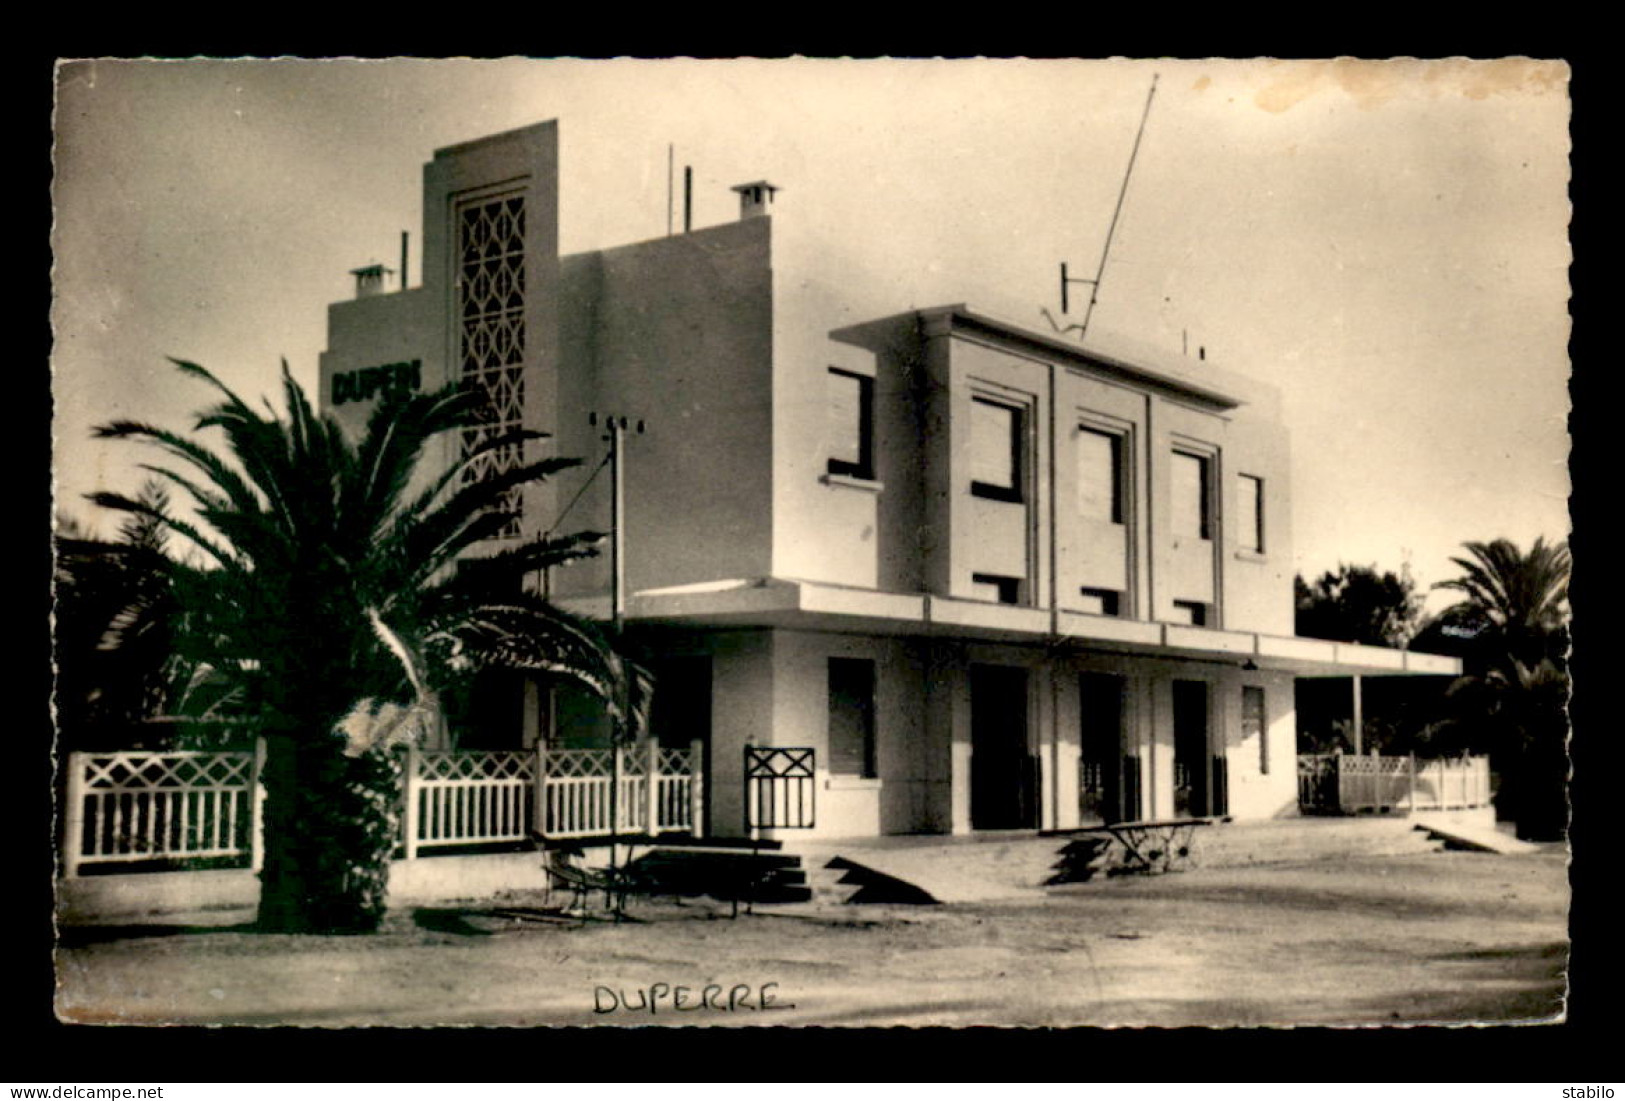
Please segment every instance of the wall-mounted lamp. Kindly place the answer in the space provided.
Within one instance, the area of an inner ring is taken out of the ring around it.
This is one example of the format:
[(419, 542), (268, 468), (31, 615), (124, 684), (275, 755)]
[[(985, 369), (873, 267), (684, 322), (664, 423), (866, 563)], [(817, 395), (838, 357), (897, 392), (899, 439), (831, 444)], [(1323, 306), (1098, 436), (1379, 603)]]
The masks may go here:
[(1245, 671), (1258, 671), (1260, 667), (1258, 665), (1255, 661), (1249, 658), (1242, 664), (1241, 668)]

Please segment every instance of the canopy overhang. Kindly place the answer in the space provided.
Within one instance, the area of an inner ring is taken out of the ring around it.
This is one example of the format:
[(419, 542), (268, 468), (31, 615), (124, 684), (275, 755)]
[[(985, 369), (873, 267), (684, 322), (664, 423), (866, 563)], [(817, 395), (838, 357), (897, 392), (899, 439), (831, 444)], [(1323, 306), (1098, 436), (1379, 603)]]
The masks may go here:
[[(770, 628), (1009, 643), (1094, 653), (1111, 652), (1175, 660), (1207, 661), (1313, 677), (1382, 676), (1459, 676), (1461, 660), (1439, 655), (1315, 639), (1150, 622), (920, 594), (897, 594), (787, 579), (761, 578), (730, 580), (635, 592), (627, 601), (625, 621), (629, 626), (664, 626), (705, 629)], [(609, 618), (608, 598), (584, 598), (560, 602), (566, 609), (595, 618)]]

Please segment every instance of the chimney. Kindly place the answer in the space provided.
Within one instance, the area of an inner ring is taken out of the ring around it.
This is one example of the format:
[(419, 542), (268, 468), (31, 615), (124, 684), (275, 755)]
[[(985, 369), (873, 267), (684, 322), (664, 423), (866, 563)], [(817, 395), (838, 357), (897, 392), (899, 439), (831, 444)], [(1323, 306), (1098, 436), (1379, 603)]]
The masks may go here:
[(359, 299), (371, 297), (384, 293), (387, 276), (393, 274), (392, 270), (380, 264), (376, 263), (350, 271), (356, 280), (355, 298)]
[(763, 180), (751, 183), (738, 185), (731, 189), (741, 195), (740, 219), (744, 220), (749, 218), (769, 215), (774, 193), (781, 189)]

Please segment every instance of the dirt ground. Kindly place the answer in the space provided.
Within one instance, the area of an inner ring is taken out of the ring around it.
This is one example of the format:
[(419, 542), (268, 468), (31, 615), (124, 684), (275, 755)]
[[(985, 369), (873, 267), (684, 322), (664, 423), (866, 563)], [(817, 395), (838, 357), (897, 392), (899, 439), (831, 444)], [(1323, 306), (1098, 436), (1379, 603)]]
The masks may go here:
[(189, 917), (192, 923), (63, 928), (57, 951), (59, 1017), (78, 1023), (378, 1025), (698, 1025), (969, 1026), (1386, 1024), (1551, 1019), (1562, 1012), (1569, 889), (1563, 852), (1514, 856), (1458, 852), (1118, 878), (1061, 888), (1032, 901), (925, 907), (785, 906), (730, 920), (724, 905), (634, 902), (635, 922), (573, 921), (542, 915), (539, 898), (400, 910), (376, 937), (296, 937), (257, 935), (240, 914)]

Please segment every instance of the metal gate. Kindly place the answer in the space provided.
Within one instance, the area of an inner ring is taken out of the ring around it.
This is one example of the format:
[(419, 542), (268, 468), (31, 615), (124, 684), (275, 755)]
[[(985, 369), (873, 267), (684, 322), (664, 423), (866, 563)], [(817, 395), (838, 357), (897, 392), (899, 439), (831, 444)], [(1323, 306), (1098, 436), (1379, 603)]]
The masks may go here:
[(748, 832), (763, 829), (812, 829), (815, 823), (815, 749), (808, 747), (756, 747), (747, 745), (744, 749), (745, 823)]

